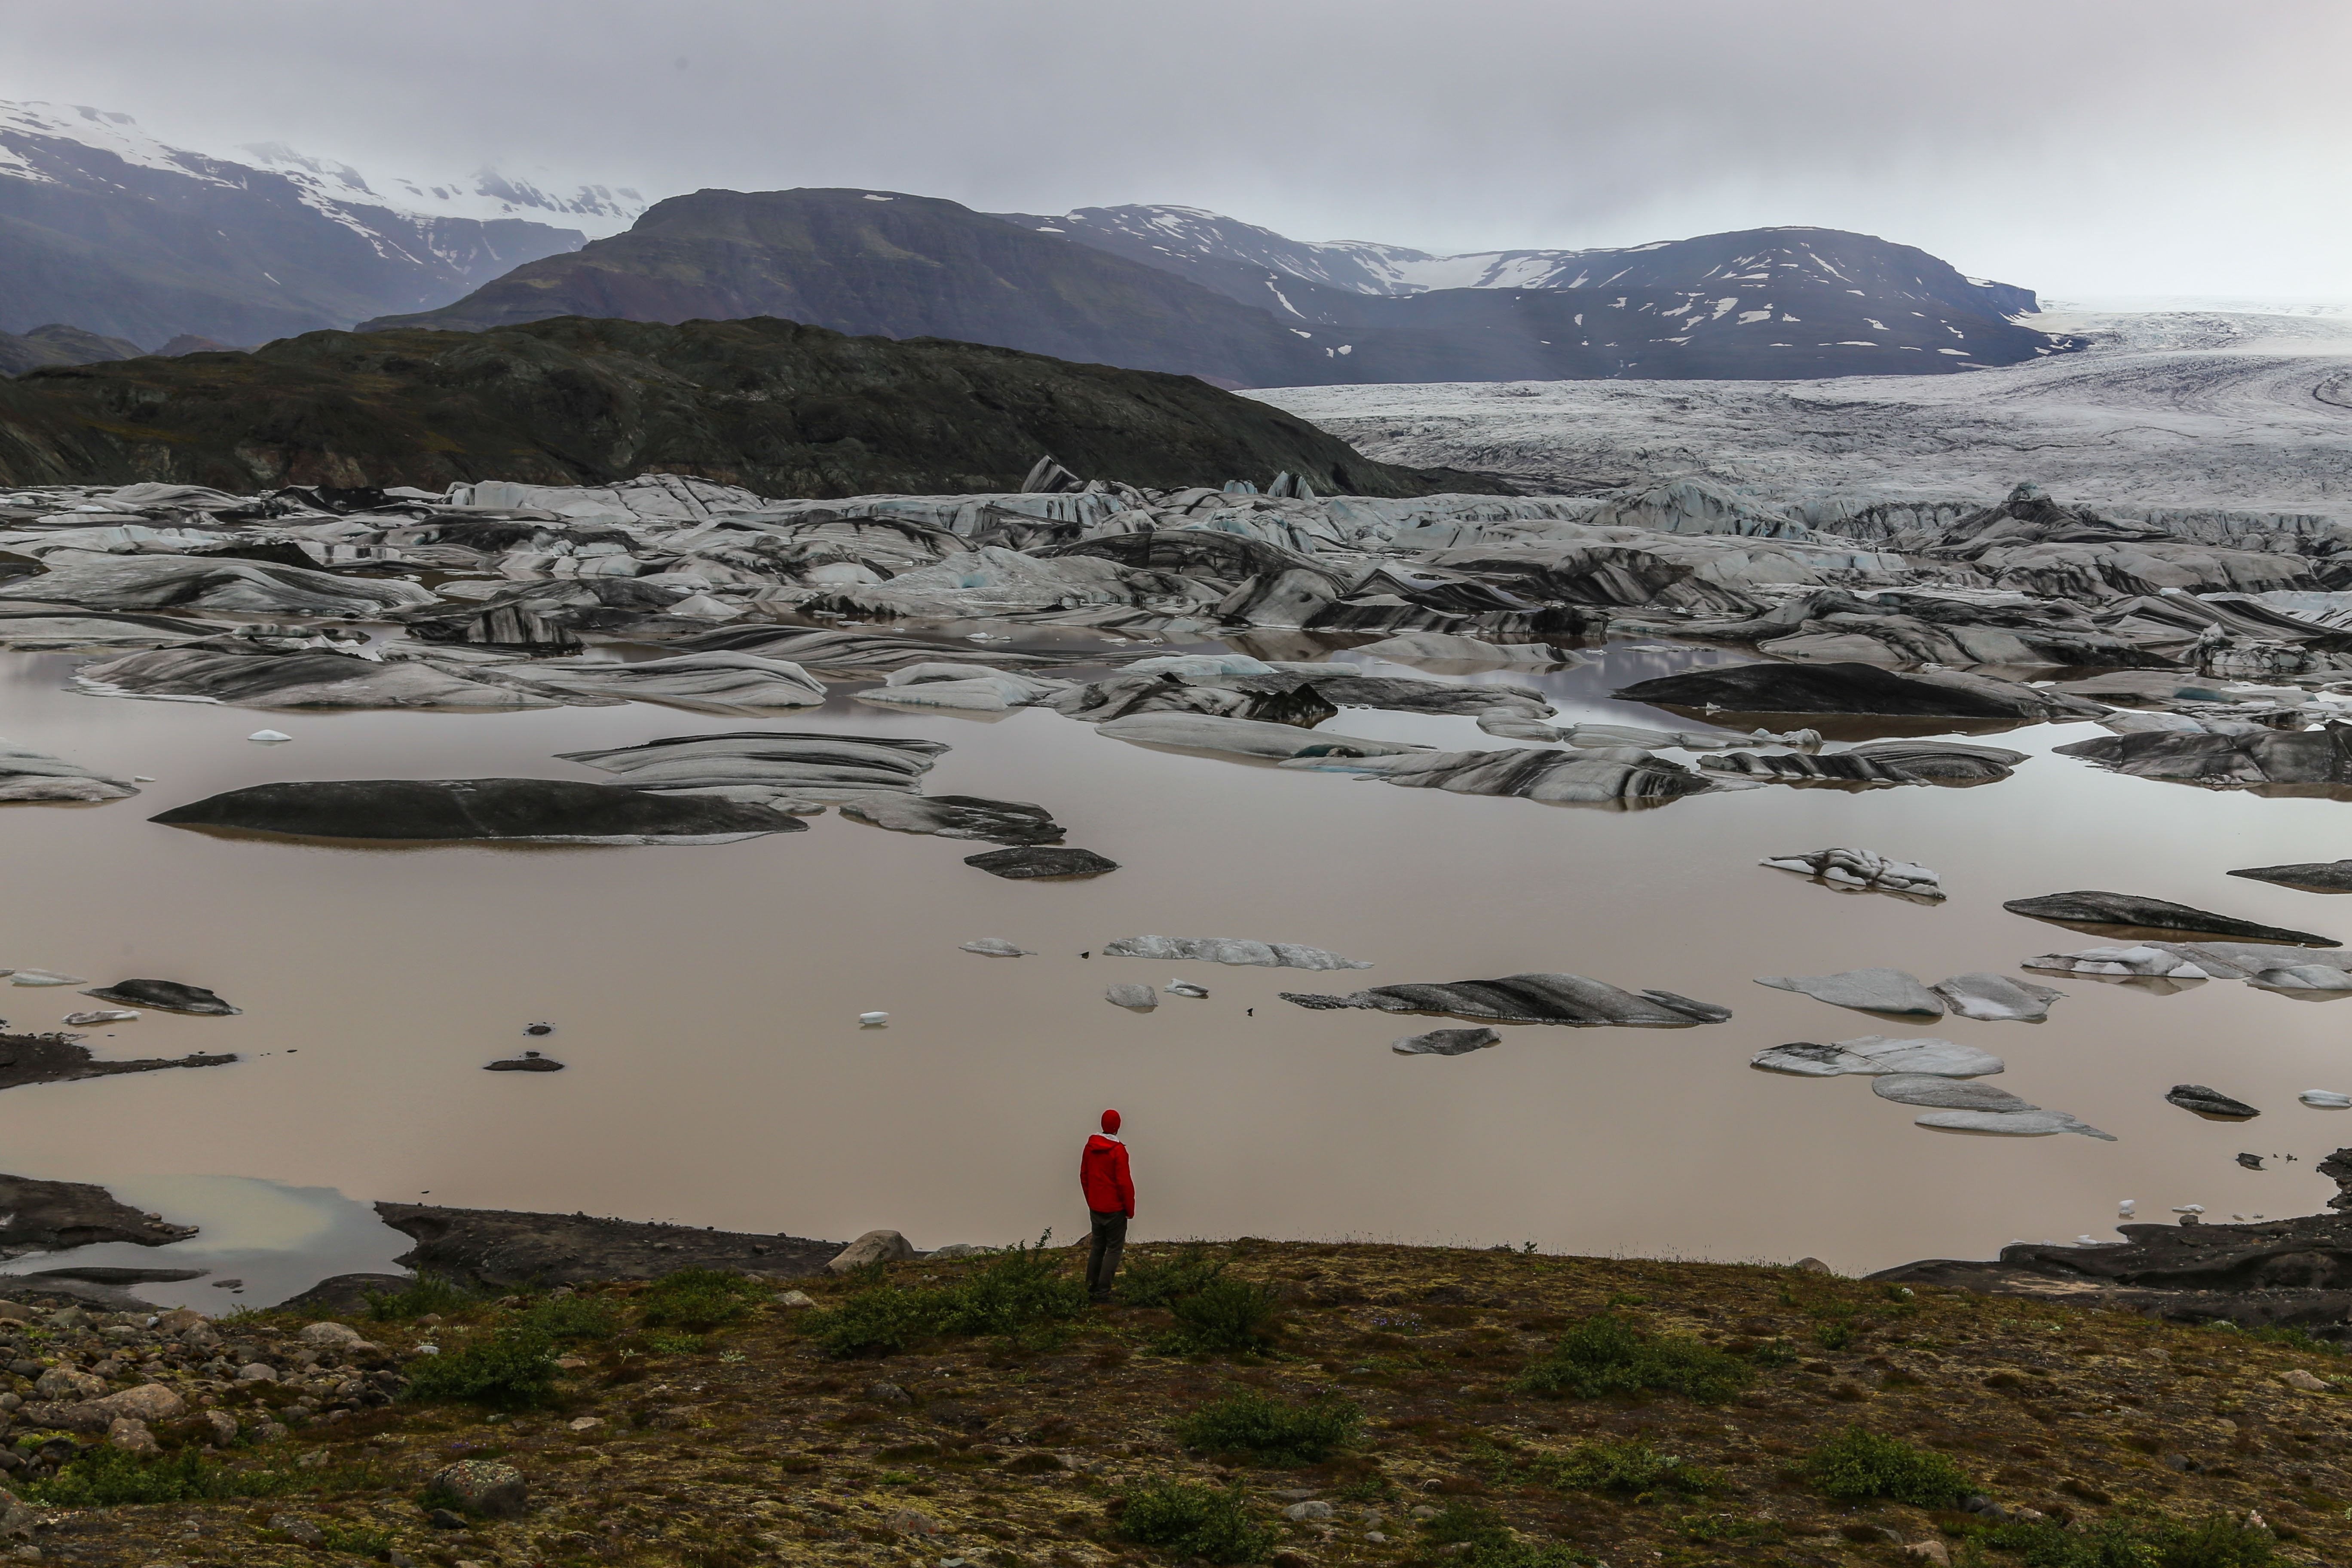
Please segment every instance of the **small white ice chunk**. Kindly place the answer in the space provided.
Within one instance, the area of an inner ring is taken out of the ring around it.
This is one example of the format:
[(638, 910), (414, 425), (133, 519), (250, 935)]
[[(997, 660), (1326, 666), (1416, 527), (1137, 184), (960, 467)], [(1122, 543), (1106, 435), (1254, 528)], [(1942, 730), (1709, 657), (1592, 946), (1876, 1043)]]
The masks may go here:
[(290, 742), (292, 737), (281, 731), (265, 729), (255, 732), (247, 737), (249, 742), (267, 743), (278, 743)]

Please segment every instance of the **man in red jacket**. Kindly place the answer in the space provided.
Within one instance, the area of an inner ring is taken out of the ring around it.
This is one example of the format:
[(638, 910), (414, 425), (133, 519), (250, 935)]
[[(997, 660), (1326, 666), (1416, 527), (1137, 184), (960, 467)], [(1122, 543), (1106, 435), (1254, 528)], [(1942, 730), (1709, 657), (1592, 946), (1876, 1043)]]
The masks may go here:
[(1081, 1188), (1090, 1212), (1091, 1239), (1087, 1281), (1092, 1301), (1108, 1302), (1121, 1257), (1128, 1223), (1134, 1215), (1134, 1194), (1126, 1146), (1117, 1135), (1122, 1121), (1118, 1110), (1106, 1110), (1101, 1116), (1101, 1132), (1089, 1137), (1081, 1154)]

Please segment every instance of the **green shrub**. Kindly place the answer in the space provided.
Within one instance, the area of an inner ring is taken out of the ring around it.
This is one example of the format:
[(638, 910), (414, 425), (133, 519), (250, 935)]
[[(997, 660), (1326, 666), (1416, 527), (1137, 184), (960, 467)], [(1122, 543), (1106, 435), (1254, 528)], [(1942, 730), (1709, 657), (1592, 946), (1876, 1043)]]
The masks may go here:
[(641, 1298), (643, 1321), (648, 1325), (705, 1330), (747, 1317), (756, 1300), (771, 1292), (769, 1285), (739, 1273), (706, 1268), (688, 1268), (657, 1279)]
[(375, 1558), (386, 1555), (397, 1543), (395, 1537), (389, 1531), (362, 1525), (330, 1522), (322, 1526), (322, 1548), (327, 1551), (348, 1552), (362, 1558)]
[(413, 1281), (402, 1289), (388, 1292), (364, 1292), (369, 1315), (377, 1321), (411, 1321), (429, 1313), (450, 1315), (478, 1305), (489, 1298), (490, 1292), (421, 1268)]
[(1848, 1349), (1859, 1339), (1860, 1331), (1849, 1322), (1831, 1322), (1822, 1325), (1814, 1331), (1814, 1339), (1822, 1347), (1834, 1352)]
[(556, 1374), (552, 1342), (545, 1334), (528, 1329), (501, 1331), (485, 1341), (409, 1363), (407, 1398), (424, 1402), (465, 1401), (505, 1408), (518, 1408), (544, 1403), (551, 1396)]
[(1859, 1426), (1851, 1426), (1814, 1452), (1808, 1466), (1818, 1489), (1831, 1498), (1848, 1502), (1884, 1499), (1925, 1508), (1948, 1508), (1957, 1505), (1975, 1489), (1968, 1475), (1946, 1457), (1895, 1439), (1876, 1436)]
[(708, 1346), (706, 1336), (698, 1333), (662, 1331), (647, 1331), (641, 1337), (646, 1348), (656, 1354), (681, 1355), (701, 1353)]
[(1363, 1415), (1358, 1405), (1330, 1396), (1300, 1405), (1289, 1405), (1246, 1388), (1205, 1405), (1173, 1423), (1172, 1429), (1184, 1447), (1210, 1453), (1245, 1453), (1272, 1465), (1293, 1465), (1318, 1463), (1335, 1450), (1351, 1445), (1360, 1429)]
[(933, 1319), (928, 1292), (883, 1284), (847, 1298), (837, 1307), (809, 1312), (803, 1321), (805, 1331), (826, 1353), (838, 1357), (898, 1353), (930, 1333)]
[(1162, 1348), (1180, 1351), (1233, 1353), (1257, 1350), (1271, 1342), (1276, 1332), (1278, 1296), (1273, 1289), (1232, 1277), (1217, 1277), (1192, 1293), (1175, 1300), (1170, 1309), (1177, 1327), (1163, 1340)]
[(1670, 1492), (1698, 1496), (1723, 1489), (1725, 1478), (1713, 1470), (1657, 1451), (1646, 1441), (1638, 1438), (1623, 1442), (1604, 1441), (1581, 1444), (1563, 1454), (1550, 1456), (1530, 1462), (1529, 1468), (1540, 1479), (1560, 1489), (1633, 1495)]
[(962, 1278), (933, 1292), (935, 1332), (946, 1334), (1013, 1334), (1044, 1322), (1071, 1319), (1084, 1314), (1089, 1303), (1083, 1278), (1062, 1272), (1061, 1260), (1047, 1252), (1045, 1237), (1034, 1247), (1020, 1245), (993, 1254), (968, 1270)]
[(622, 1327), (619, 1312), (611, 1302), (595, 1297), (575, 1296), (544, 1300), (523, 1313), (520, 1321), (524, 1328), (544, 1334), (553, 1340), (611, 1340)]
[(1129, 1260), (1114, 1287), (1114, 1293), (1123, 1304), (1140, 1308), (1163, 1308), (1196, 1294), (1217, 1279), (1227, 1266), (1226, 1259), (1212, 1259), (1206, 1247), (1194, 1243), (1184, 1247), (1172, 1258), (1160, 1259), (1140, 1257)]
[(2273, 1537), (2225, 1516), (2212, 1516), (2194, 1525), (2166, 1520), (2109, 1519), (2073, 1531), (2050, 1521), (2002, 1523), (1971, 1532), (1958, 1560), (1984, 1563), (1984, 1549), (2018, 1558), (2026, 1568), (2263, 1568), (2273, 1562)]
[(1083, 1279), (1066, 1273), (1042, 1239), (1034, 1246), (1021, 1245), (994, 1254), (950, 1284), (931, 1289), (914, 1289), (877, 1282), (845, 1299), (839, 1306), (809, 1313), (803, 1321), (804, 1330), (827, 1353), (840, 1357), (896, 1353), (919, 1340), (938, 1335), (1034, 1335), (1042, 1326), (1082, 1316), (1089, 1303)]
[(381, 1485), (383, 1478), (373, 1470), (287, 1472), (272, 1470), (234, 1470), (190, 1447), (163, 1458), (143, 1460), (121, 1448), (101, 1445), (84, 1449), (55, 1476), (42, 1481), (11, 1483), (26, 1500), (43, 1506), (60, 1508), (98, 1508), (278, 1495), (298, 1489), (347, 1489), (353, 1484)]
[(1458, 1498), (1424, 1523), (1423, 1529), (1433, 1546), (1455, 1549), (1445, 1560), (1476, 1568), (1578, 1568), (1597, 1562), (1589, 1554), (1561, 1543), (1540, 1543), (1518, 1539), (1495, 1510)]
[(1528, 1366), (1516, 1385), (1525, 1392), (1586, 1398), (1657, 1391), (1676, 1392), (1700, 1403), (1722, 1403), (1735, 1396), (1753, 1376), (1750, 1367), (1739, 1359), (1684, 1336), (1650, 1336), (1615, 1311), (1603, 1311), (1571, 1328), (1546, 1357)]
[(1123, 1538), (1139, 1544), (1170, 1549), (1183, 1556), (1222, 1564), (1258, 1562), (1269, 1555), (1278, 1537), (1271, 1528), (1254, 1524), (1247, 1518), (1239, 1489), (1224, 1490), (1200, 1484), (1158, 1479), (1133, 1489), (1118, 1513), (1116, 1529)]

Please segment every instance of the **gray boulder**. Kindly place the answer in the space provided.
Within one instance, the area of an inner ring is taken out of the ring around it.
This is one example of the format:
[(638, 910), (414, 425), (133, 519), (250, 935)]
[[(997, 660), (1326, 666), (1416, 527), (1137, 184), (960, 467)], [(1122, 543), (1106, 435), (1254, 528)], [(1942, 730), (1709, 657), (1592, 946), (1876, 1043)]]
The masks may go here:
[(1175, 938), (1150, 935), (1113, 939), (1099, 949), (1105, 955), (1165, 961), (1204, 961), (1234, 965), (1296, 968), (1313, 972), (1372, 967), (1369, 962), (1346, 959), (1319, 949), (1287, 943), (1269, 943), (1244, 939), (1209, 938)]
[(1391, 1043), (1391, 1049), (1395, 1054), (1455, 1056), (1490, 1047), (1499, 1044), (1502, 1037), (1498, 1032), (1489, 1027), (1443, 1029), (1398, 1039)]
[(1931, 1109), (1996, 1112), (2033, 1111), (2041, 1108), (1997, 1086), (1938, 1075), (1920, 1073), (1898, 1073), (1874, 1077), (1871, 1086), (1874, 1095), (1900, 1103)]
[(2004, 1072), (2005, 1062), (1979, 1048), (1936, 1037), (1901, 1038), (1870, 1036), (1828, 1045), (1802, 1041), (1771, 1047), (1752, 1057), (1750, 1066), (1765, 1071), (1811, 1077), (1904, 1074), (1966, 1079)]
[(694, 795), (662, 795), (572, 781), (540, 779), (474, 779), (470, 780), (364, 780), (272, 784), (227, 792), (157, 815), (154, 822), (187, 827), (232, 829), (296, 837), (408, 842), (502, 841), (587, 844), (725, 844), (772, 833), (806, 831), (806, 823), (761, 805)]
[(195, 1016), (237, 1016), (241, 1011), (206, 988), (163, 980), (133, 979), (84, 991), (82, 994), (122, 1005)]
[(1028, 803), (998, 801), (965, 795), (928, 796), (884, 792), (844, 803), (839, 809), (843, 816), (894, 831), (1010, 845), (1050, 845), (1062, 838), (1065, 831), (1045, 808)]
[(1024, 846), (965, 857), (964, 863), (1006, 879), (1052, 879), (1089, 878), (1119, 868), (1119, 863), (1083, 847)]
[(2175, 1085), (2164, 1097), (2168, 1102), (2202, 1116), (2232, 1121), (2251, 1120), (2262, 1114), (2257, 1109), (2205, 1086), (2193, 1084)]
[(1157, 993), (1151, 985), (1130, 983), (1119, 983), (1108, 987), (1104, 994), (1105, 999), (1113, 1005), (1134, 1012), (1148, 1012), (1155, 1009), (1158, 1005)]
[(826, 1271), (841, 1276), (863, 1267), (908, 1259), (919, 1255), (901, 1233), (887, 1229), (877, 1229), (863, 1233), (824, 1264)]
[(1026, 950), (1005, 939), (988, 937), (977, 939), (959, 944), (961, 951), (992, 957), (1014, 957), (1034, 955), (1034, 950)]
[(1381, 986), (1342, 996), (1281, 993), (1284, 999), (1312, 1009), (1365, 1008), (1393, 1013), (1425, 1013), (1503, 1022), (1585, 1026), (1683, 1027), (1723, 1022), (1732, 1016), (1728, 1009), (1655, 989), (1635, 994), (1588, 977), (1555, 973), (1530, 973), (1494, 980)]
[(2227, 874), (2309, 891), (2330, 893), (2352, 892), (2352, 859), (2320, 863), (2301, 863), (2231, 870)]
[(1818, 976), (1759, 977), (1757, 984), (1805, 994), (1831, 1004), (1857, 1010), (1925, 1016), (1941, 1016), (1945, 1011), (1944, 1000), (1908, 973), (1890, 968), (1877, 967)]
[(106, 774), (93, 769), (0, 740), (0, 802), (100, 802), (131, 797), (140, 793), (133, 782)]
[(2053, 988), (1990, 973), (1975, 972), (1941, 980), (1931, 988), (1953, 1015), (1976, 1020), (2042, 1022), (2047, 1018), (2050, 1005), (2065, 994)]
[(2075, 891), (2005, 901), (2002, 907), (2011, 912), (2060, 924), (2123, 927), (2162, 930), (2226, 940), (2321, 947), (2338, 946), (2336, 940), (2220, 915), (2157, 899), (2100, 891)]

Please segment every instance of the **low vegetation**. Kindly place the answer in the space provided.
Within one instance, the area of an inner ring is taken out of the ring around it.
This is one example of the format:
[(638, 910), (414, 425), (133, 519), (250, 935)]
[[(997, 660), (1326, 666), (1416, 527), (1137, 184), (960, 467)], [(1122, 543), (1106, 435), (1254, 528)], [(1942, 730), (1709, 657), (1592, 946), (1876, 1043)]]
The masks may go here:
[[(769, 1563), (902, 1564), (959, 1557), (973, 1568), (1173, 1568), (1195, 1563), (1292, 1568), (1860, 1568), (1934, 1545), (1958, 1568), (2249, 1568), (2352, 1562), (2352, 1377), (2325, 1342), (1940, 1291), (1906, 1292), (1797, 1269), (1557, 1258), (1519, 1253), (1246, 1242), (1136, 1249), (1117, 1306), (1086, 1304), (1076, 1251), (1043, 1245), (791, 1282), (691, 1271), (659, 1281), (498, 1296), (425, 1280), (353, 1320), (405, 1382), (387, 1403), (318, 1394), (292, 1317), (265, 1311), (220, 1321), (224, 1350), (274, 1360), (280, 1384), (188, 1384), (216, 1403), (157, 1428), (154, 1458), (15, 1422), (8, 1489), (53, 1524), (38, 1537), (47, 1561), (279, 1568), (359, 1560), (569, 1568), (761, 1568)], [(514, 1464), (532, 1489), (523, 1519), (430, 1522), (425, 1480), (459, 1458)], [(35, 1357), (179, 1379), (198, 1370), (164, 1355), (158, 1373), (113, 1359), (121, 1340), (36, 1325), (18, 1337)], [(237, 1438), (218, 1443), (211, 1410), (238, 1420)], [(818, 1304), (782, 1305), (786, 1282)]]

